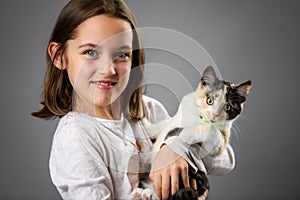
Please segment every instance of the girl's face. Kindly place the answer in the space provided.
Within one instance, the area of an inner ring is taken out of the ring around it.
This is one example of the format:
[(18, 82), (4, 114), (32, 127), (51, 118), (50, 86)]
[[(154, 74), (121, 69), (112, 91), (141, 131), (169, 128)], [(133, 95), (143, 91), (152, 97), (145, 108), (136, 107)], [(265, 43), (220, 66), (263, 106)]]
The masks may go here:
[(108, 112), (111, 117), (113, 112), (112, 104), (118, 105), (114, 108), (119, 109), (118, 103), (120, 99), (120, 95), (124, 90), (128, 82), (132, 61), (132, 44), (133, 36), (130, 24), (124, 20), (103, 15), (98, 15), (88, 19), (78, 26), (75, 33), (75, 37), (67, 42), (67, 48), (65, 54), (65, 64), (69, 78), (74, 90), (75, 107), (81, 111), (95, 114), (101, 117), (106, 117)]

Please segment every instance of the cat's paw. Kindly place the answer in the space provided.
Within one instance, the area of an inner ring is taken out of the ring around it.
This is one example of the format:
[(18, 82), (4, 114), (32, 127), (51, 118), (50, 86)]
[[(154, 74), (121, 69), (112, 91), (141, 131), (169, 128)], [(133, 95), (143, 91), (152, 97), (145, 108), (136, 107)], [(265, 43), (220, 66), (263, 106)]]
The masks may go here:
[(133, 190), (132, 195), (132, 200), (142, 200), (143, 199), (142, 194), (143, 196), (144, 189), (140, 188), (137, 188)]
[(145, 189), (143, 192), (142, 197), (143, 200), (159, 200), (159, 199), (155, 192), (149, 189)]

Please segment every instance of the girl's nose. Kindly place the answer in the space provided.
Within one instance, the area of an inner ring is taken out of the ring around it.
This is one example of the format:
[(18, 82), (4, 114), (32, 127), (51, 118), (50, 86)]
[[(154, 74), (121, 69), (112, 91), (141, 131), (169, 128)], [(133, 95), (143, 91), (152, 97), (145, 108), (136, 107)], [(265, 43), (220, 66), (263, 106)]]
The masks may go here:
[(108, 75), (112, 75), (116, 74), (116, 72), (115, 67), (113, 62), (111, 62), (107, 64), (102, 71), (102, 74)]
[(107, 75), (115, 75), (116, 73), (115, 64), (112, 59), (107, 57), (103, 57), (101, 62), (97, 64), (99, 65), (97, 66), (100, 66), (99, 70), (100, 74)]

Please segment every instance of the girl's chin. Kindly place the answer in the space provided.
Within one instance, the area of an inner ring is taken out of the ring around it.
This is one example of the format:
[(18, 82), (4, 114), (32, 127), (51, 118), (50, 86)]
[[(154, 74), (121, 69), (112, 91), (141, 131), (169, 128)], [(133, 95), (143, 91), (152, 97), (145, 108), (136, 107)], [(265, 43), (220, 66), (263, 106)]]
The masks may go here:
[(114, 97), (110, 96), (110, 97), (105, 98), (101, 97), (103, 98), (98, 97), (100, 98), (95, 97), (95, 100), (94, 105), (97, 107), (104, 107), (112, 105), (115, 103), (117, 103), (119, 98), (118, 97)]

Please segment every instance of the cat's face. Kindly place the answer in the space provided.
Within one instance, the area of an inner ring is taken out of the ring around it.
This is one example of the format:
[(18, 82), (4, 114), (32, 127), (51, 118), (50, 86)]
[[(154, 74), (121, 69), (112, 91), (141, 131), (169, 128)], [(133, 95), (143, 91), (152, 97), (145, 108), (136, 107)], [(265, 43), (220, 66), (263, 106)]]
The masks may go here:
[(216, 122), (222, 122), (235, 119), (242, 111), (243, 104), (246, 100), (246, 96), (251, 88), (251, 81), (248, 81), (239, 85), (235, 85), (218, 79), (212, 67), (207, 67), (204, 72), (198, 87), (195, 93), (196, 97), (196, 101), (198, 106), (198, 112), (201, 118), (203, 118), (213, 123)]

